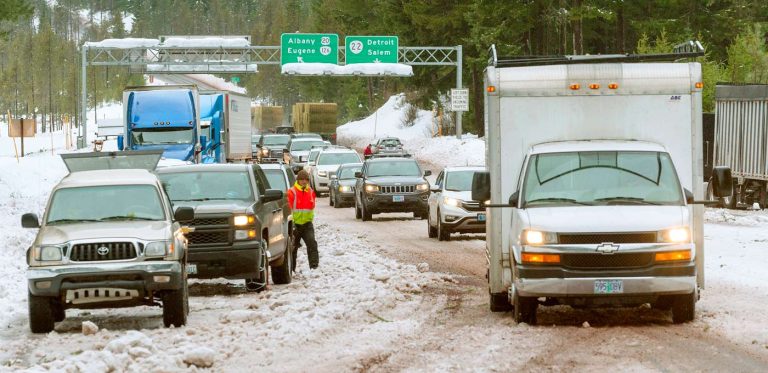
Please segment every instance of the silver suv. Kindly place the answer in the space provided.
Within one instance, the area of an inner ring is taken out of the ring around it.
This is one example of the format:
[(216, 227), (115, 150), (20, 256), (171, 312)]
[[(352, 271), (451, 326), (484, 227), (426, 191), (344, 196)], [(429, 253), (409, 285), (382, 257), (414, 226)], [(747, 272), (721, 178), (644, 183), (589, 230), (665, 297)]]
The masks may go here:
[(428, 224), (428, 236), (443, 241), (450, 241), (450, 234), (455, 232), (462, 233), (486, 233), (486, 209), (480, 202), (471, 200), (471, 193), (473, 176), (477, 172), (486, 171), (483, 167), (465, 166), (467, 167), (447, 167), (437, 176), (435, 184), (431, 189), (432, 193), (428, 201), (429, 209)]
[(130, 153), (86, 153), (61, 155), (71, 173), (55, 185), (41, 221), (33, 212), (22, 215), (22, 227), (38, 229), (38, 234), (27, 252), (30, 329), (35, 333), (47, 333), (54, 329), (54, 323), (65, 319), (65, 310), (71, 308), (105, 308), (147, 305), (162, 305), (164, 326), (180, 326), (185, 325), (189, 308), (185, 263), (187, 251), (186, 229), (180, 222), (193, 219), (192, 208), (180, 208), (174, 213), (158, 178), (147, 169), (154, 169), (162, 153), (157, 151), (138, 151)]

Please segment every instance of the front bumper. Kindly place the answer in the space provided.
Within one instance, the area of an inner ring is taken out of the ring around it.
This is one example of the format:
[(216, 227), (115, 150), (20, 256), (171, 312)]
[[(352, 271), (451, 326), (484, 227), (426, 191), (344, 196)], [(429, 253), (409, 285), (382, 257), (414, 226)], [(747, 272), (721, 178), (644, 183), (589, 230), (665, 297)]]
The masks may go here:
[[(428, 208), (427, 200), (429, 196), (429, 192), (409, 194), (385, 194), (375, 193), (373, 194), (363, 193), (363, 197), (366, 209), (372, 213), (393, 212), (426, 212)], [(401, 202), (394, 202), (394, 196), (401, 196), (405, 199)]]
[(354, 192), (342, 192), (336, 191), (338, 192), (335, 192), (339, 202), (346, 204), (348, 203), (353, 204), (354, 204), (355, 197)]
[(248, 279), (257, 277), (263, 260), (262, 247), (259, 241), (239, 241), (230, 246), (190, 247), (188, 255), (188, 263), (195, 265), (197, 272), (189, 275), (190, 277), (206, 279), (223, 277), (233, 279)]
[[(440, 204), (440, 218), (443, 225), (452, 232), (465, 233), (486, 233), (486, 222), (479, 220), (478, 215), (482, 214), (487, 217), (485, 210), (477, 212), (468, 211), (462, 208)], [(450, 221), (447, 220), (449, 216), (454, 218)]]
[[(68, 290), (95, 288), (113, 288), (138, 290), (140, 294), (144, 295), (152, 291), (181, 289), (184, 282), (181, 263), (176, 261), (144, 261), (140, 262), (100, 263), (44, 267), (30, 267), (27, 271), (28, 289), (34, 296), (41, 296), (58, 297)], [(155, 282), (155, 276), (167, 276), (171, 279), (166, 282)], [(51, 282), (46, 288), (40, 288), (40, 283)]]

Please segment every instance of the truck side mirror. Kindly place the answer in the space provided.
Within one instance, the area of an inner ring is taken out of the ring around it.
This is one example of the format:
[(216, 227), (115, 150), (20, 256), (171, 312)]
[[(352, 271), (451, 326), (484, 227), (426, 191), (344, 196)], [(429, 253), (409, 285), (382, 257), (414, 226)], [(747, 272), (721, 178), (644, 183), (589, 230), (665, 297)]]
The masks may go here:
[(431, 170), (426, 170), (424, 173), (424, 177), (431, 176), (432, 174)]
[(192, 207), (188, 207), (184, 206), (186, 207), (179, 207), (175, 210), (174, 215), (174, 220), (181, 222), (188, 222), (194, 220), (194, 210)]
[(693, 204), (694, 202), (694, 196), (692, 192), (686, 188), (684, 188), (684, 193), (687, 205), (688, 204)]
[(40, 226), (39, 219), (37, 215), (33, 213), (27, 213), (22, 215), (21, 219), (21, 223), (23, 228), (39, 228)]
[(515, 191), (510, 197), (508, 201), (508, 204), (512, 207), (518, 208), (519, 202), (519, 191)]
[(356, 179), (357, 178), (361, 178), (363, 177), (363, 173), (360, 171), (356, 171), (354, 175)]
[(491, 187), (490, 172), (477, 172), (473, 175), (472, 188), (472, 200), (479, 201), (486, 201), (490, 199), (491, 195)]
[(282, 199), (284, 195), (283, 191), (275, 189), (267, 189), (264, 194), (260, 196), (262, 200), (264, 203), (281, 200)]
[(712, 185), (713, 196), (719, 198), (726, 197), (730, 197), (733, 193), (733, 180), (730, 168), (725, 166), (719, 166), (713, 168), (711, 181)]
[(124, 150), (124, 136), (122, 135), (118, 135), (117, 138), (117, 146), (120, 151)]
[(204, 145), (207, 143), (207, 137), (203, 135), (201, 135), (200, 138), (200, 143)]

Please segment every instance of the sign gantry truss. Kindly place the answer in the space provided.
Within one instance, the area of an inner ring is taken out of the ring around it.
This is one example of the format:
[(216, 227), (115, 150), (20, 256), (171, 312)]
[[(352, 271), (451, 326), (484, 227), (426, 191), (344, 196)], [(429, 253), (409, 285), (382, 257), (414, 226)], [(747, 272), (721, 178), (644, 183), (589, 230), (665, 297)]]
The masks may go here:
[[(104, 66), (127, 67), (134, 73), (152, 73), (175, 74), (204, 73), (257, 73), (257, 65), (280, 65), (280, 46), (211, 47), (175, 47), (165, 46), (107, 47), (86, 45), (81, 46), (81, 118), (87, 118), (87, 76), (86, 71), (88, 66)], [(462, 88), (462, 45), (444, 47), (398, 47), (398, 63), (413, 66), (456, 66), (456, 88)], [(80, 130), (79, 147), (85, 147), (87, 128), (87, 122), (83, 121)], [(339, 45), (339, 61), (345, 61), (346, 56), (345, 46)], [(461, 116), (457, 116), (457, 136), (461, 137)]]

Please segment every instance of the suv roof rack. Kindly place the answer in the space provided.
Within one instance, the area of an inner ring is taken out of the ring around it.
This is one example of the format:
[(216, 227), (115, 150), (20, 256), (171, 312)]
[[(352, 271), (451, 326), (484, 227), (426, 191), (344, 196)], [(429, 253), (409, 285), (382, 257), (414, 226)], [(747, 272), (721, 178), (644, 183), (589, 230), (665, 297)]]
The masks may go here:
[(626, 62), (624, 63), (647, 62), (676, 61), (682, 59), (700, 57), (704, 55), (704, 48), (698, 41), (692, 40), (685, 43), (679, 44), (674, 47), (672, 53), (646, 54), (618, 54), (596, 55), (552, 55), (548, 56), (534, 55), (504, 56), (499, 57), (494, 43), (489, 49), (489, 55), (488, 65), (495, 67), (514, 67), (570, 64), (607, 63)]

